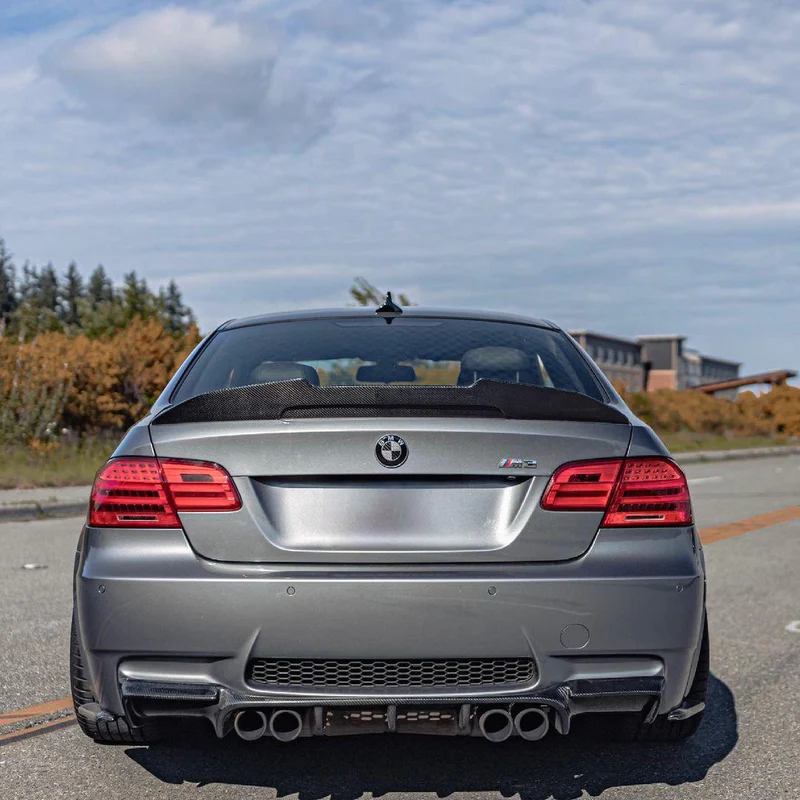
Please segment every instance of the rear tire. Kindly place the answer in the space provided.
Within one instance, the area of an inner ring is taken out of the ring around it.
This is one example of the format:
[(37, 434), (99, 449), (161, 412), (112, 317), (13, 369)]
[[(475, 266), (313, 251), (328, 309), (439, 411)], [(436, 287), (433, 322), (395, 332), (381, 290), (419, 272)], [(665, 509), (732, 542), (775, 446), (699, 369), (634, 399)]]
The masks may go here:
[(85, 666), (74, 616), (73, 617), (70, 641), (70, 680), (72, 697), (78, 724), (83, 733), (98, 743), (144, 744), (156, 741), (160, 738), (158, 725), (148, 722), (141, 726), (132, 726), (125, 717), (118, 717), (111, 720), (97, 719), (97, 712), (102, 710), (91, 690)]
[[(652, 723), (645, 723), (645, 714), (626, 714), (615, 715), (616, 719), (608, 719), (604, 725), (605, 733), (617, 741), (670, 742), (678, 742), (686, 740), (696, 732), (702, 721), (705, 712), (701, 711), (688, 719), (677, 721), (670, 721), (667, 714), (657, 716)], [(700, 652), (694, 678), (685, 700), (686, 705), (691, 706), (706, 702), (710, 667), (710, 650), (707, 619), (704, 619), (704, 626)]]

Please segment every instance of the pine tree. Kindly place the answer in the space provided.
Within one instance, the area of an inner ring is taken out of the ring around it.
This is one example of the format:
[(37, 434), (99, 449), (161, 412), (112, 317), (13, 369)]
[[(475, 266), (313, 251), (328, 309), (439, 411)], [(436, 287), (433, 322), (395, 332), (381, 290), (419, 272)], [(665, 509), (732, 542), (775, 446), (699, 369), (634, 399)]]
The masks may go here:
[(116, 335), (138, 318), (151, 321), (178, 339), (194, 340), (198, 334), (194, 314), (184, 302), (178, 284), (173, 279), (156, 293), (149, 289), (145, 280), (132, 271), (125, 275), (123, 285), (116, 287), (101, 264), (84, 280), (76, 263), (71, 262), (61, 277), (51, 263), (40, 269), (26, 261), (18, 271), (4, 241), (0, 237), (0, 338), (13, 333), (23, 342), (29, 342), (43, 332), (58, 331), (72, 335), (83, 332), (90, 339)]
[(120, 298), (101, 263), (95, 269), (89, 277), (86, 294), (86, 300), (82, 303), (81, 328), (91, 338), (112, 335), (123, 327), (126, 323)]
[(51, 262), (38, 273), (37, 290), (37, 305), (42, 309), (54, 312), (58, 312), (60, 304), (60, 288), (57, 273)]
[(182, 296), (175, 281), (171, 279), (166, 289), (159, 289), (158, 304), (163, 326), (172, 334), (185, 334), (189, 327), (194, 321), (194, 316), (190, 308), (183, 304)]
[(82, 277), (74, 260), (69, 265), (65, 275), (62, 293), (61, 318), (68, 326), (80, 326), (80, 314), (81, 302), (86, 296)]
[(22, 279), (19, 288), (19, 305), (23, 305), (30, 306), (37, 305), (37, 296), (39, 280), (39, 274), (36, 268), (32, 266), (27, 260), (23, 265), (22, 272)]
[(102, 263), (90, 274), (87, 290), (87, 295), (92, 309), (95, 310), (103, 303), (110, 303), (114, 301), (114, 290), (112, 282), (106, 273)]
[(4, 240), (0, 237), (0, 337), (5, 330), (18, 304), (15, 281), (15, 270), (12, 259), (12, 254), (7, 250)]
[(154, 298), (150, 292), (144, 279), (139, 279), (134, 270), (124, 275), (124, 280), (121, 298), (125, 319), (129, 320), (135, 317), (147, 318), (152, 315)]
[(41, 332), (59, 330), (62, 326), (58, 313), (60, 301), (60, 288), (57, 274), (51, 264), (40, 270), (25, 262), (22, 272), (22, 279), (19, 286), (19, 304), (13, 318), (14, 327), (24, 339)]

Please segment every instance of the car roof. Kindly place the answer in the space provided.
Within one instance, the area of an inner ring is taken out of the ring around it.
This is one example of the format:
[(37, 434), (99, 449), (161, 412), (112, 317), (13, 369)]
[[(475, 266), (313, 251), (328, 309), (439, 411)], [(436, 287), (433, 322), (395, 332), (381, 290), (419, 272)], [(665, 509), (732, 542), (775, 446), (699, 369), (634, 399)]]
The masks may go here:
[[(257, 315), (231, 320), (220, 326), (220, 330), (233, 329), (271, 323), (293, 321), (376, 317), (375, 307), (354, 307), (352, 308), (315, 309)], [(493, 311), (431, 308), (412, 306), (403, 308), (403, 318), (434, 318), (491, 321), (524, 324), (555, 330), (559, 330), (558, 326), (547, 320)]]

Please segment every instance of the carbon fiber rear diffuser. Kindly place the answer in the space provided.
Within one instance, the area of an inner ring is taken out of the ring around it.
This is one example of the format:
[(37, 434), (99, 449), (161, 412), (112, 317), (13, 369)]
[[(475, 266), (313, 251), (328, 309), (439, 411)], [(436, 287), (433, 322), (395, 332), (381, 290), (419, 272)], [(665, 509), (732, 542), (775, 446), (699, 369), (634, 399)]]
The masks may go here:
[[(126, 707), (135, 708), (143, 701), (160, 702), (164, 716), (180, 716), (180, 706), (184, 707), (186, 715), (208, 717), (214, 726), (217, 736), (221, 738), (231, 731), (234, 713), (243, 709), (303, 708), (309, 710), (309, 723), (303, 735), (324, 735), (325, 709), (339, 712), (349, 709), (373, 709), (382, 711), (382, 721), (377, 727), (389, 731), (395, 730), (398, 707), (431, 708), (451, 707), (459, 725), (449, 735), (468, 734), (472, 706), (509, 707), (515, 705), (539, 706), (553, 709), (555, 729), (562, 734), (569, 733), (571, 716), (588, 711), (630, 711), (638, 705), (640, 710), (648, 708), (648, 721), (654, 719), (663, 693), (664, 680), (661, 676), (624, 678), (579, 680), (533, 692), (494, 696), (443, 695), (437, 696), (404, 696), (400, 694), (377, 696), (298, 696), (240, 693), (212, 684), (172, 683), (125, 679), (120, 686)], [(160, 716), (159, 708), (146, 710), (145, 717)], [(368, 732), (362, 726), (352, 732)]]

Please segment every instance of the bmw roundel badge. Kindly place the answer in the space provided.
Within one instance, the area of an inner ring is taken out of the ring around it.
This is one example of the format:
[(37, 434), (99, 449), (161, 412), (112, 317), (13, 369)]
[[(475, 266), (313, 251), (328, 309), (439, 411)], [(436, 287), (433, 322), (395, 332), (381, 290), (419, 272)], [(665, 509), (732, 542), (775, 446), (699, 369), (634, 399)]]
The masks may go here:
[(407, 459), (409, 454), (407, 445), (403, 439), (396, 435), (392, 434), (388, 434), (381, 437), (375, 445), (375, 454), (377, 459), (381, 465), (387, 468), (396, 468), (401, 466)]

